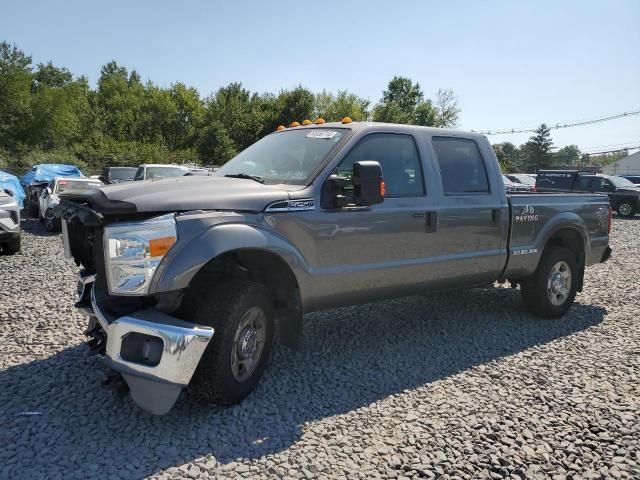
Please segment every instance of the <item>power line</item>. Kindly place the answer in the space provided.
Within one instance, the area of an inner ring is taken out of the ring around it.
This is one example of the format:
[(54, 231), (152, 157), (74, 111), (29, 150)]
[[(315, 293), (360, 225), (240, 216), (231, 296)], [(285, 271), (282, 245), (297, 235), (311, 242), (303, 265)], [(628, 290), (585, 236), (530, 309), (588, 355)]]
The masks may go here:
[[(590, 125), (617, 119), (631, 116), (640, 115), (640, 110), (635, 110), (637, 111), (625, 112), (586, 120), (561, 123), (557, 123), (554, 125), (546, 126), (551, 130)], [(477, 133), (488, 135), (527, 133), (534, 133), (538, 127), (526, 127), (522, 128), (514, 128), (494, 130), (490, 130), (478, 131)]]

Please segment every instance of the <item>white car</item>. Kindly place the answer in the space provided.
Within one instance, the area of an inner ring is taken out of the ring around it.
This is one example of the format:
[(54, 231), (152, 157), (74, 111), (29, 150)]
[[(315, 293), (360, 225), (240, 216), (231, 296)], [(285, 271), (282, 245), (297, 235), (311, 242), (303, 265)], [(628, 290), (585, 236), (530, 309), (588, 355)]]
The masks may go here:
[(90, 188), (96, 188), (104, 185), (102, 181), (91, 178), (63, 177), (54, 177), (42, 191), (39, 198), (39, 216), (40, 220), (45, 226), (48, 231), (52, 232), (60, 230), (60, 224), (59, 213), (56, 208), (60, 201), (59, 194), (63, 192), (78, 191)]
[(17, 201), (10, 192), (0, 188), (0, 249), (7, 254), (14, 254), (20, 251), (21, 239), (20, 216), (20, 208)]
[(134, 181), (168, 178), (169, 177), (177, 177), (184, 176), (191, 173), (191, 169), (185, 166), (170, 164), (141, 164), (139, 167), (134, 177)]

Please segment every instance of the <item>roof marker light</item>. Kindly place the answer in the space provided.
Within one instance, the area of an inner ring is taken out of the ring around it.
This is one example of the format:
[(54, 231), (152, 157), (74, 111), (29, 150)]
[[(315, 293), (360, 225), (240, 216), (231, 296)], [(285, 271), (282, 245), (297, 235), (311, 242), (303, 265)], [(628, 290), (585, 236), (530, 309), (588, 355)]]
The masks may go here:
[(286, 127), (283, 125), (278, 125), (276, 129), (276, 131), (281, 131), (285, 129)]
[(315, 123), (316, 125), (325, 124), (326, 122), (322, 117), (318, 117), (315, 121)]
[(342, 119), (341, 123), (345, 124), (353, 122), (352, 121), (352, 119), (350, 117), (346, 116)]
[(288, 126), (292, 127), (296, 127), (300, 126), (300, 123), (296, 121), (293, 122)]

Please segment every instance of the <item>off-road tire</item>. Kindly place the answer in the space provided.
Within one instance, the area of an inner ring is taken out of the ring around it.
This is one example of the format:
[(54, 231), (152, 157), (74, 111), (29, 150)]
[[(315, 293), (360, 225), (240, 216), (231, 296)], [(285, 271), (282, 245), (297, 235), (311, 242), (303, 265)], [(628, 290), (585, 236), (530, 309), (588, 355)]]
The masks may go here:
[(12, 255), (19, 252), (21, 248), (21, 239), (22, 238), (19, 237), (12, 239), (4, 243), (3, 248), (3, 253), (10, 255)]
[(632, 217), (635, 215), (636, 211), (633, 200), (629, 199), (623, 199), (618, 205), (616, 209), (617, 214), (621, 217), (626, 218)]
[[(537, 316), (545, 318), (558, 318), (564, 315), (573, 304), (577, 290), (578, 278), (579, 273), (578, 266), (575, 256), (569, 249), (557, 246), (548, 246), (544, 251), (541, 259), (535, 272), (530, 276), (520, 281), (522, 299), (527, 309), (532, 313)], [(551, 301), (547, 292), (547, 287), (550, 274), (552, 269), (559, 262), (565, 262), (569, 267), (572, 279), (569, 293), (564, 301), (561, 305), (554, 305)]]
[[(214, 327), (214, 335), (203, 355), (191, 381), (190, 392), (198, 399), (207, 403), (226, 405), (237, 404), (255, 389), (267, 366), (273, 342), (274, 330), (274, 312), (273, 301), (267, 288), (258, 283), (241, 280), (231, 280), (218, 285), (203, 284), (195, 287), (194, 295), (189, 295), (189, 301), (197, 301), (193, 323)], [(234, 337), (239, 324), (247, 311), (256, 305), (264, 311), (266, 318), (266, 334), (262, 353), (255, 368), (249, 377), (241, 382), (234, 377), (231, 367), (231, 360)]]

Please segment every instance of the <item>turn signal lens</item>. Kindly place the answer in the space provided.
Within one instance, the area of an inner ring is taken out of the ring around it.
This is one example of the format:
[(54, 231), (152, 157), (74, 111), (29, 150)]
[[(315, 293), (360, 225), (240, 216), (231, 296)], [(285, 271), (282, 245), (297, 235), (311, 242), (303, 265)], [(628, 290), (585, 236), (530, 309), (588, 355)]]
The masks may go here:
[(151, 257), (158, 257), (166, 255), (166, 254), (176, 241), (176, 237), (171, 236), (169, 237), (163, 237), (149, 240), (149, 251)]

